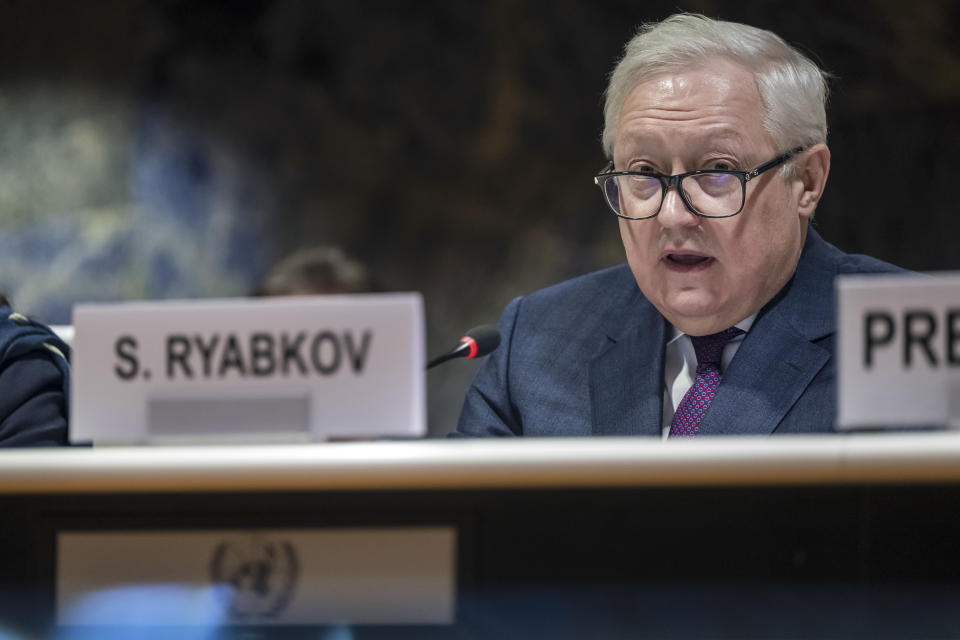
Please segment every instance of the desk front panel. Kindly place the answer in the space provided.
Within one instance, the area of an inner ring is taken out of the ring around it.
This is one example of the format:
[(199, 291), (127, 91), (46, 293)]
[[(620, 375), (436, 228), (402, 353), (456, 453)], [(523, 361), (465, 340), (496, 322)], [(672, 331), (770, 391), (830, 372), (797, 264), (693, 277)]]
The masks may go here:
[[(360, 625), (351, 630), (354, 637), (754, 637), (960, 637), (960, 508), (960, 483), (891, 484), (589, 487), (492, 489), (352, 490), (17, 494), (0, 495), (0, 619), (9, 628), (33, 634), (48, 634), (56, 617), (57, 534), (75, 532), (166, 532), (450, 528), (456, 533), (454, 625)], [(316, 629), (266, 626), (267, 620), (232, 621), (224, 633), (244, 637), (315, 637)], [(86, 636), (71, 637), (104, 637), (110, 630), (94, 629)], [(188, 637), (174, 625), (169, 637)]]

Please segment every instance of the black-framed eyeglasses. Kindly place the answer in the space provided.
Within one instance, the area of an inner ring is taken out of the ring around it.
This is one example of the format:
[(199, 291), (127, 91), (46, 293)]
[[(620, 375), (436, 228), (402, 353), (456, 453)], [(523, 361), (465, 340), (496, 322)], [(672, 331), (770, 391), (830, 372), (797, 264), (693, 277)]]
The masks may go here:
[(746, 197), (746, 183), (802, 152), (805, 147), (798, 147), (749, 171), (723, 170), (698, 170), (670, 176), (632, 171), (613, 171), (612, 161), (594, 178), (594, 182), (600, 187), (611, 210), (619, 217), (632, 220), (642, 220), (654, 217), (659, 213), (665, 196), (669, 188), (676, 187), (681, 199), (688, 210), (696, 215), (707, 218), (723, 218), (735, 216), (743, 210)]

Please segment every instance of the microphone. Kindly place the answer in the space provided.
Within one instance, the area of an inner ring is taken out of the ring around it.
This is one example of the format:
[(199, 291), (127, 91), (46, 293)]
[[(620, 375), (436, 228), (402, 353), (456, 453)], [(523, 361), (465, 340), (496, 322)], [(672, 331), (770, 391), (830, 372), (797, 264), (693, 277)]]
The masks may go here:
[(500, 345), (500, 334), (495, 327), (488, 325), (482, 325), (471, 329), (460, 339), (458, 346), (444, 354), (433, 359), (427, 365), (425, 369), (429, 369), (448, 360), (460, 357), (473, 358), (482, 357), (494, 351)]

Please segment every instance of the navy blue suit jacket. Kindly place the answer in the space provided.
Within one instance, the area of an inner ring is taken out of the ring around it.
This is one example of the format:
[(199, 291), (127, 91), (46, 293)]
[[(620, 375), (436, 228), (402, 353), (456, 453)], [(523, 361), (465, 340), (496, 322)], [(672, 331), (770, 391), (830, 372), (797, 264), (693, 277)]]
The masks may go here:
[[(664, 394), (664, 360), (669, 324), (640, 291), (627, 264), (567, 281), (510, 302), (500, 319), (501, 345), (484, 363), (468, 391), (455, 435), (467, 436), (660, 436)], [(836, 413), (835, 366), (836, 311), (834, 281), (836, 275), (898, 271), (896, 267), (866, 256), (845, 254), (809, 229), (797, 270), (783, 290), (762, 309), (724, 374), (718, 391), (699, 429), (699, 435), (833, 432)]]
[(0, 447), (29, 446), (55, 446), (68, 444), (69, 347), (46, 326), (31, 321), (23, 315), (11, 312), (9, 307), (0, 305)]

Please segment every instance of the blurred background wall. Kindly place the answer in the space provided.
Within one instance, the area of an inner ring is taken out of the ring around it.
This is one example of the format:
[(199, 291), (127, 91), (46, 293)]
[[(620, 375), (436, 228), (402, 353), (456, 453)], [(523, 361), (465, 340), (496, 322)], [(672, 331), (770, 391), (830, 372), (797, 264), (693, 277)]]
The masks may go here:
[[(511, 297), (623, 260), (615, 219), (606, 209), (590, 177), (606, 163), (598, 143), (605, 78), (637, 25), (683, 9), (772, 29), (836, 75), (829, 110), (834, 167), (815, 224), (827, 239), (848, 251), (868, 253), (913, 269), (960, 269), (958, 186), (960, 179), (960, 3), (942, 0), (908, 3), (880, 0), (792, 3), (764, 1), (450, 2), (383, 3), (306, 0), (0, 0), (0, 285), (19, 309), (49, 323), (69, 323), (71, 305), (77, 301), (245, 296), (271, 265), (295, 250), (314, 245), (337, 245), (368, 265), (383, 289), (422, 291), (426, 301), (429, 355), (444, 351), (468, 326), (494, 321)], [(475, 364), (456, 361), (428, 375), (430, 430), (435, 436), (451, 429)]]

